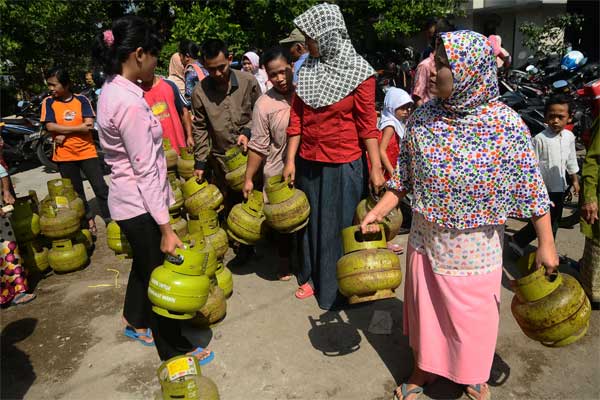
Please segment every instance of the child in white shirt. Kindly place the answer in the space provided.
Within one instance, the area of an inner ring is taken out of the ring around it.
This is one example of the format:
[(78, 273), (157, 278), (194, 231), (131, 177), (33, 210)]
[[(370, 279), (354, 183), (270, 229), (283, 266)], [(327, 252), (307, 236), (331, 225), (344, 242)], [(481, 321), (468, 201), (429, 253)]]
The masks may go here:
[[(545, 121), (548, 127), (533, 138), (533, 146), (539, 162), (539, 168), (553, 205), (551, 209), (551, 217), (554, 236), (558, 228), (558, 223), (562, 215), (567, 186), (566, 174), (570, 175), (572, 182), (572, 188), (574, 195), (578, 195), (580, 188), (577, 174), (580, 170), (576, 158), (575, 137), (571, 131), (564, 128), (571, 120), (571, 106), (569, 98), (564, 95), (557, 95), (552, 97), (545, 103)], [(530, 223), (514, 235), (509, 243), (512, 250), (519, 255), (523, 255), (525, 247), (537, 237), (533, 225)]]

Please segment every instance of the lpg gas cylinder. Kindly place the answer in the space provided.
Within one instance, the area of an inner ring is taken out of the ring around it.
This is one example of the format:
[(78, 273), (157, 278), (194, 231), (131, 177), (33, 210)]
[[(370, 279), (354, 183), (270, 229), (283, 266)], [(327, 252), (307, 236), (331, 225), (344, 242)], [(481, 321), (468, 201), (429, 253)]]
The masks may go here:
[(70, 179), (64, 178), (60, 179), (55, 179), (47, 181), (48, 195), (41, 201), (41, 208), (47, 207), (54, 203), (60, 207), (67, 207), (76, 211), (78, 218), (82, 219), (85, 215), (85, 206), (82, 199), (78, 196), (73, 187)]
[(165, 155), (168, 170), (175, 170), (177, 167), (177, 162), (178, 156), (176, 150), (172, 148), (170, 140), (166, 138), (163, 138), (163, 148)]
[(46, 272), (50, 266), (48, 260), (48, 249), (44, 247), (39, 240), (34, 240), (20, 245), (19, 248), (23, 265), (31, 272), (35, 274), (41, 274)]
[(65, 238), (75, 233), (79, 230), (80, 220), (75, 211), (69, 208), (58, 208), (53, 203), (49, 203), (46, 207), (42, 208), (42, 214), (40, 220), (41, 233), (45, 236), (51, 239), (56, 239)]
[(221, 262), (218, 266), (216, 273), (216, 277), (218, 286), (222, 289), (224, 293), (226, 298), (228, 298), (232, 295), (233, 287), (233, 279), (231, 271)]
[(12, 227), (15, 237), (19, 243), (24, 243), (34, 239), (40, 234), (40, 218), (38, 214), (33, 211), (38, 207), (31, 196), (25, 196), (16, 199), (14, 205), (14, 210), (10, 218)]
[(236, 191), (241, 191), (244, 182), (247, 162), (247, 157), (238, 146), (234, 146), (226, 151), (224, 160), (227, 171), (225, 178), (227, 183), (230, 188)]
[(189, 148), (185, 147), (180, 147), (180, 154), (179, 158), (177, 162), (177, 169), (179, 176), (187, 180), (193, 176), (195, 160), (194, 162), (194, 156)]
[(121, 230), (119, 226), (116, 221), (111, 221), (107, 226), (107, 243), (109, 248), (115, 252), (115, 254), (127, 254), (130, 258), (132, 255), (132, 250), (124, 234)]
[[(227, 232), (219, 226), (218, 215), (213, 209), (205, 209), (200, 212), (197, 220), (200, 224), (203, 233), (206, 240), (213, 248), (218, 259), (223, 259), (229, 247)], [(191, 219), (188, 224), (192, 221)]]
[(230, 212), (227, 218), (227, 233), (233, 239), (243, 244), (252, 245), (259, 241), (264, 233), (265, 229), (264, 225), (265, 217), (263, 210), (263, 196), (261, 192), (257, 191), (253, 191), (243, 203), (235, 205)]
[(360, 225), (345, 228), (342, 232), (344, 255), (337, 263), (337, 276), (340, 293), (347, 297), (350, 304), (395, 297), (394, 291), (401, 284), (402, 276), (399, 258), (391, 251), (387, 249), (383, 226), (380, 224), (380, 232), (368, 234), (361, 234)]
[(210, 285), (209, 277), (204, 274), (206, 270), (206, 259), (190, 244), (185, 244), (184, 248), (175, 249), (176, 256), (166, 255), (163, 265), (156, 268), (152, 272), (148, 289), (148, 296), (153, 305), (152, 309), (156, 314), (175, 319), (192, 319), (195, 314), (206, 303)]
[(184, 206), (189, 214), (197, 216), (202, 209), (209, 208), (218, 211), (221, 209), (223, 201), (223, 196), (216, 186), (205, 181), (198, 181), (196, 177), (192, 177), (183, 184), (182, 188), (184, 199)]
[(520, 266), (527, 265), (528, 275), (514, 281), (515, 294), (511, 304), (512, 313), (524, 333), (529, 337), (551, 347), (561, 347), (572, 343), (584, 336), (588, 329), (591, 312), (591, 306), (589, 300), (577, 280), (569, 275), (556, 272), (547, 276), (544, 268), (535, 269), (535, 252), (520, 260)]
[[(385, 217), (382, 222), (387, 240), (392, 240), (400, 232), (403, 221), (402, 211), (398, 208), (394, 208)], [(378, 201), (375, 195), (371, 195), (359, 202), (355, 212), (354, 224), (359, 224), (364, 218), (370, 210), (374, 208)]]
[(58, 273), (64, 273), (74, 271), (84, 266), (89, 260), (87, 252), (84, 244), (72, 244), (72, 241), (68, 239), (63, 239), (61, 240), (56, 240), (52, 242), (52, 247), (48, 254), (48, 261), (51, 268)]
[(195, 317), (191, 321), (194, 326), (202, 328), (207, 328), (221, 321), (225, 318), (227, 309), (226, 304), (226, 298), (223, 290), (219, 286), (212, 283), (206, 303), (197, 313)]
[(297, 231), (307, 225), (310, 212), (310, 208), (307, 197), (303, 192), (296, 188), (291, 187), (288, 181), (283, 180), (282, 175), (277, 175), (268, 179), (265, 189), (268, 201), (264, 206), (264, 212), (267, 224), (276, 230), (282, 233), (289, 233)]
[(163, 362), (157, 370), (158, 379), (161, 386), (161, 394), (155, 399), (160, 400), (220, 400), (217, 387), (212, 380), (201, 375), (201, 370), (198, 361), (194, 356), (188, 355), (180, 355), (169, 359)]

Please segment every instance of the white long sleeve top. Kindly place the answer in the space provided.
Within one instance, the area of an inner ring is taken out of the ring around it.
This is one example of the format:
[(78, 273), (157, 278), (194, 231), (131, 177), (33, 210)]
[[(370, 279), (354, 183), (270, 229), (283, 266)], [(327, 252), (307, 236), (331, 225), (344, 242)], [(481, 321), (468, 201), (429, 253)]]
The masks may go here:
[(538, 159), (541, 173), (548, 192), (564, 192), (567, 187), (565, 170), (569, 175), (576, 174), (579, 170), (576, 156), (575, 137), (571, 131), (564, 129), (557, 134), (549, 127), (533, 138), (533, 146)]

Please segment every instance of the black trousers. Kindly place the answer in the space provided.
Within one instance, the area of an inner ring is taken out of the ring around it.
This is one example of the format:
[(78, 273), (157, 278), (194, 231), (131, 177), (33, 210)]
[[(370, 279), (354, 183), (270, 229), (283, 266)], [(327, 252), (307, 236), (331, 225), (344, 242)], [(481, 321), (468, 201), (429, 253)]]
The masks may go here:
[(127, 220), (117, 221), (132, 248), (133, 256), (133, 261), (126, 291), (123, 315), (133, 328), (151, 328), (158, 353), (163, 361), (175, 356), (184, 354), (194, 349), (193, 345), (181, 334), (181, 321), (164, 317), (154, 313), (151, 309), (152, 305), (147, 295), (147, 290), (151, 274), (155, 268), (163, 263), (164, 255), (160, 250), (161, 234), (158, 226), (151, 215), (147, 213)]
[[(550, 200), (553, 204), (550, 210), (552, 228), (554, 237), (556, 236), (560, 219), (561, 218), (564, 206), (565, 192), (550, 192), (549, 195)], [(513, 236), (515, 243), (520, 247), (524, 248), (537, 238), (535, 229), (531, 221), (528, 224)]]
[(100, 160), (97, 157), (84, 160), (57, 162), (61, 177), (70, 179), (74, 189), (83, 200), (85, 205), (87, 220), (92, 219), (94, 216), (91, 211), (84, 192), (83, 182), (80, 171), (84, 173), (91, 185), (96, 197), (101, 217), (106, 221), (110, 220), (110, 214), (107, 203), (108, 195), (108, 187), (104, 180)]

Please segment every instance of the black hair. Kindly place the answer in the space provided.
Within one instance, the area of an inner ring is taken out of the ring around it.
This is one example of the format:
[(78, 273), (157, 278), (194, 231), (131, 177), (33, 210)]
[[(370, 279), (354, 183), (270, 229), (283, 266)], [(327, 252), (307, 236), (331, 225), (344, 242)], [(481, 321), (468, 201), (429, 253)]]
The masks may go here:
[(564, 94), (555, 94), (557, 95), (552, 95), (545, 103), (544, 110), (544, 114), (546, 115), (551, 105), (555, 105), (558, 104), (562, 105), (566, 104), (568, 107), (568, 112), (570, 116), (572, 112), (572, 101), (570, 97)]
[(178, 52), (182, 54), (190, 57), (194, 59), (198, 59), (199, 58), (200, 48), (196, 43), (190, 40), (186, 39), (184, 39), (179, 43)]
[(422, 27), (422, 30), (425, 31), (429, 30), (432, 26), (436, 26), (437, 20), (434, 18), (428, 18), (424, 23)]
[(456, 31), (456, 27), (445, 18), (439, 18), (436, 22), (436, 29), (435, 34), (432, 39), (432, 41), (431, 46), (434, 50), (436, 46), (436, 41), (440, 34), (443, 33), (448, 32), (452, 32)]
[(65, 87), (70, 87), (71, 85), (71, 81), (70, 76), (67, 70), (62, 67), (58, 66), (55, 66), (47, 71), (45, 75), (46, 80), (47, 79), (51, 77), (56, 77), (56, 78), (61, 85)]
[(265, 51), (261, 58), (261, 64), (266, 67), (268, 63), (276, 59), (282, 58), (286, 60), (289, 65), (292, 61), (291, 56), (289, 49), (285, 48), (281, 46), (276, 46)]
[(217, 57), (221, 53), (223, 53), (225, 57), (229, 57), (229, 53), (226, 43), (219, 39), (207, 39), (202, 46), (202, 55), (204, 59), (212, 59)]
[(157, 34), (145, 20), (136, 16), (126, 16), (113, 21), (111, 32), (114, 39), (112, 43), (105, 42), (106, 31), (99, 33), (93, 46), (92, 53), (92, 57), (94, 62), (101, 67), (105, 74), (110, 75), (121, 73), (122, 68), (122, 64), (129, 56), (133, 52), (138, 48), (142, 48), (146, 52), (158, 57), (162, 44)]

